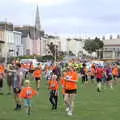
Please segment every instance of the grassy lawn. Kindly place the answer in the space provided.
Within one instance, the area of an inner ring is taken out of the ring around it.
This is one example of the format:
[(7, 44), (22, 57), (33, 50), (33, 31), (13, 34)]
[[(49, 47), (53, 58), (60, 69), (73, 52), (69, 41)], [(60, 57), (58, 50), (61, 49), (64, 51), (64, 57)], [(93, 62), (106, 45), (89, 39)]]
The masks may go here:
[[(14, 103), (13, 96), (10, 96), (6, 95), (0, 96), (0, 120), (44, 120), (120, 120), (120, 112), (119, 114), (120, 108), (120, 84), (114, 86), (114, 90), (110, 90), (109, 88), (104, 89), (101, 94), (100, 96), (97, 96), (95, 85), (91, 84), (88, 84), (87, 86), (80, 88), (82, 87), (79, 87), (79, 89), (78, 93), (76, 97), (75, 105), (75, 109), (73, 115), (74, 116), (67, 116), (65, 112), (64, 107), (63, 98), (61, 94), (59, 96), (59, 101), (58, 110), (56, 111), (51, 111), (51, 110), (48, 99), (48, 93), (46, 81), (42, 80), (41, 85), (40, 95), (33, 98), (33, 111), (31, 115), (29, 116), (26, 114), (24, 110), (18, 111), (13, 111), (14, 107), (15, 107)], [(34, 87), (34, 82), (36, 81), (33, 81), (33, 85)], [(3, 91), (6, 93), (6, 90)], [(80, 82), (79, 85), (80, 86)]]

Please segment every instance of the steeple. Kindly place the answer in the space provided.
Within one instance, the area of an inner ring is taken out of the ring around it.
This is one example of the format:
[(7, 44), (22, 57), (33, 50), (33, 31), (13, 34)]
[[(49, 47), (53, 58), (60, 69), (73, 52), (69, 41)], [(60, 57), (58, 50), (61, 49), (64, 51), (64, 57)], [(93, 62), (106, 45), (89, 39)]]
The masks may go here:
[(39, 32), (41, 29), (40, 21), (39, 12), (39, 6), (37, 5), (36, 13), (35, 20), (35, 27)]

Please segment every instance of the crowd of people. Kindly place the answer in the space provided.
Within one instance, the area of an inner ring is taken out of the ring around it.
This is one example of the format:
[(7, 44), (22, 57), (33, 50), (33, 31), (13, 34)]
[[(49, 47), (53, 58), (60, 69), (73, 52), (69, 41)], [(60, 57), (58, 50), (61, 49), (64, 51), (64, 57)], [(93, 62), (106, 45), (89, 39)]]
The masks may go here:
[[(119, 68), (116, 64), (114, 65), (108, 64), (104, 66), (99, 65), (93, 63), (90, 68), (88, 68), (85, 62), (79, 62), (71, 61), (66, 64), (60, 63), (48, 65), (46, 65), (43, 69), (41, 65), (37, 65), (39, 66), (35, 68), (33, 67), (35, 66), (29, 65), (29, 67), (19, 63), (15, 61), (5, 66), (2, 64), (0, 64), (0, 95), (3, 95), (4, 93), (3, 89), (4, 85), (4, 80), (8, 81), (7, 82), (8, 90), (8, 95), (13, 94), (14, 96), (16, 106), (14, 110), (19, 111), (17, 110), (21, 110), (22, 103), (24, 103), (25, 108), (26, 106), (26, 111), (29, 116), (31, 112), (31, 100), (33, 96), (38, 95), (38, 97), (40, 92), (41, 86), (41, 80), (46, 80), (47, 84), (48, 84), (49, 96), (49, 100), (52, 107), (50, 108), (53, 110), (57, 110), (58, 106), (59, 97), (58, 93), (60, 88), (62, 89), (62, 94), (64, 99), (65, 107), (65, 111), (68, 113), (66, 114), (70, 116), (73, 114), (73, 110), (74, 102), (78, 87), (78, 81), (82, 80), (81, 81), (82, 86), (83, 86), (89, 83), (89, 81), (96, 83), (98, 95), (100, 95), (100, 94), (102, 90), (102, 84), (106, 84), (107, 85), (112, 89), (113, 89), (113, 85), (114, 83), (118, 83), (119, 72)], [(31, 79), (34, 79), (36, 84), (36, 89), (31, 88)]]

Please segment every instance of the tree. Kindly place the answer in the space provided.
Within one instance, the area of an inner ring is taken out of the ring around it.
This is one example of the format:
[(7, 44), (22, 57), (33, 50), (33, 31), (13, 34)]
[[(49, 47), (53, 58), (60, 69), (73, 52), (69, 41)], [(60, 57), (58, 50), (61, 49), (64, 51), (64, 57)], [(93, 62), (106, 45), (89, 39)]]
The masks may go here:
[(69, 51), (69, 55), (71, 56), (75, 56), (75, 54), (71, 51)]
[(87, 53), (91, 53), (96, 51), (96, 43), (92, 40), (86, 40), (83, 48), (87, 51), (89, 52)]
[(96, 37), (94, 40), (96, 44), (96, 50), (101, 49), (102, 49), (104, 45), (103, 41), (102, 41), (98, 38)]
[(49, 45), (48, 43), (48, 47), (52, 55), (55, 59), (58, 59), (58, 52), (59, 54), (58, 50), (58, 46), (53, 44), (53, 43), (52, 41)]
[(88, 51), (88, 53), (96, 52), (97, 50), (102, 49), (104, 45), (103, 41), (102, 41), (98, 38), (97, 37), (93, 40), (86, 40), (83, 48), (87, 51)]
[(48, 43), (48, 47), (52, 55), (55, 56), (55, 46), (52, 41), (49, 45)]
[(72, 40), (69, 38), (66, 39), (68, 42)]

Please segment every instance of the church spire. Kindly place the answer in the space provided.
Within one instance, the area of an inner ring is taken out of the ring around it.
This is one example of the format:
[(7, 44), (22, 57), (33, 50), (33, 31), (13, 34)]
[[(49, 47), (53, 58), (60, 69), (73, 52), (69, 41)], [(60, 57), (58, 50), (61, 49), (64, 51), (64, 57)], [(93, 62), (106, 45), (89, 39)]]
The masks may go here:
[(36, 13), (35, 20), (35, 27), (39, 32), (41, 29), (40, 21), (39, 12), (39, 6), (37, 5)]

